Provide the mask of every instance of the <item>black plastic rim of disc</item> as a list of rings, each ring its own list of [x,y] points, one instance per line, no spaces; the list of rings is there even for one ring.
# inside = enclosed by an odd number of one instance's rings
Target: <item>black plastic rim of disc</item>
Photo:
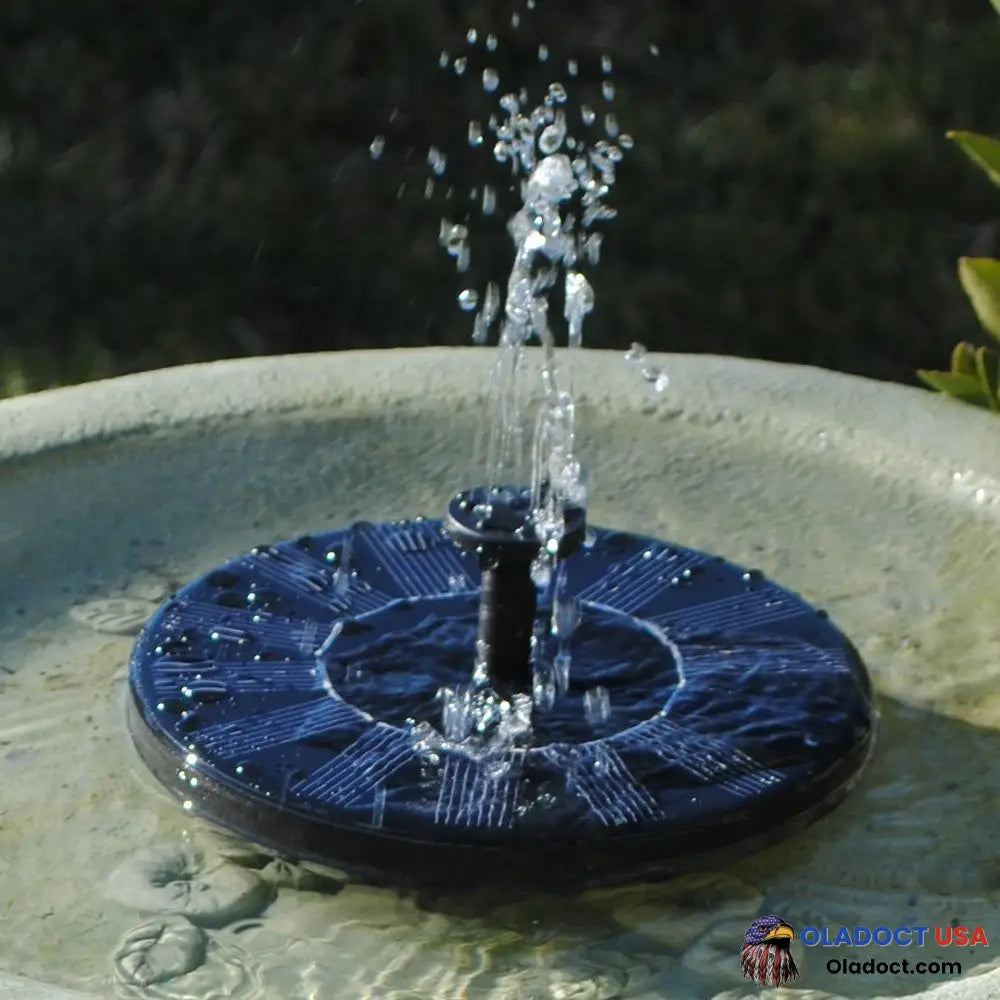
[[[867,671],[850,641],[817,609],[755,572],[702,552],[636,535],[592,528],[588,545],[564,562],[565,588],[589,614],[623,617],[662,640],[664,668],[657,703],[613,711],[581,738],[481,755],[427,736],[429,725],[394,718],[392,684],[386,684],[386,714],[372,710],[370,683],[365,708],[351,703],[350,661],[394,640],[384,624],[423,619],[446,630],[450,613],[465,615],[477,598],[479,573],[474,555],[454,547],[436,519],[380,524],[362,522],[343,530],[256,548],[187,585],[156,612],[136,642],[130,665],[129,727],[138,752],[155,776],[193,812],[285,855],[333,865],[382,882],[442,885],[512,884],[558,889],[659,878],[762,847],[818,818],[846,795],[871,751],[877,721]]]

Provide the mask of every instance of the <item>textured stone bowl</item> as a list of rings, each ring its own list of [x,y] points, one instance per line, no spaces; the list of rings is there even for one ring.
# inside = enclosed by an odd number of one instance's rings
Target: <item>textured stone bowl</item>
[[[884,702],[942,716],[988,735],[1000,727],[1000,703],[987,659],[994,613],[981,600],[1000,583],[994,539],[1000,503],[1000,423],[991,415],[912,389],[806,368],[707,356],[663,356],[656,359],[672,376],[669,391],[657,396],[613,353],[587,352],[575,361],[583,453],[593,472],[591,519],[596,523],[649,532],[756,566],[828,611],[858,644]],[[257,359],[170,369],[0,402],[0,577],[19,608],[0,611],[0,648],[13,649],[69,617],[110,633],[129,634],[158,595],[95,601],[138,573],[153,541],[182,580],[256,544],[366,519],[439,514],[450,490],[483,478],[470,452],[492,353],[473,349],[370,352]],[[60,970],[58,948],[46,968],[21,963],[0,944],[1,995],[9,1000],[82,1000],[87,995],[37,981],[74,982]],[[923,883],[996,907],[1000,893],[964,868],[971,849],[958,842]],[[984,959],[961,980],[930,986],[923,995],[943,999],[1000,997],[1000,972]],[[801,850],[821,856],[811,870],[820,878],[826,841],[852,845],[845,827],[867,809],[863,786]],[[26,865],[45,865],[46,836],[5,841],[0,814],[0,857],[20,855]],[[871,864],[892,866],[895,862],[891,829],[877,857],[849,861],[858,872],[831,874],[860,887]],[[872,767],[891,770],[896,727],[889,725]],[[20,785],[54,801],[76,792],[45,787],[45,770]],[[0,863],[0,896],[21,905]],[[934,820],[911,810],[911,838]],[[82,859],[99,854],[101,841],[73,846]],[[971,761],[948,760],[943,769],[971,768]],[[973,906],[966,919],[983,921]],[[956,674],[947,675],[953,649]],[[739,876],[753,878],[752,863]]]

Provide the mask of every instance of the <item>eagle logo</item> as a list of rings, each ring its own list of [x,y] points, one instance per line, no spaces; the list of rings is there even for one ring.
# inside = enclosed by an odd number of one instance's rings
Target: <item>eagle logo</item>
[[[799,974],[789,947],[794,937],[794,928],[776,915],[767,915],[758,918],[751,924],[746,934],[741,951],[741,967],[744,978],[762,986],[782,986],[798,978]]]

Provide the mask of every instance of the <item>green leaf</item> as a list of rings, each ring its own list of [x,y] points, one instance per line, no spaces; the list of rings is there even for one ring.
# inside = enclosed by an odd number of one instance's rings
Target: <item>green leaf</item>
[[[1000,261],[992,258],[974,258],[964,257],[959,260],[959,276],[963,288],[970,299],[979,319],[983,326],[991,335],[1000,340]]]
[[[975,352],[976,368],[980,383],[988,393],[990,408],[994,410],[1000,409],[997,396],[998,380],[998,374],[1000,374],[1000,366],[996,352],[986,347],[981,347]]]
[[[974,345],[968,342],[959,342],[953,350],[951,361],[951,374],[962,374],[977,375],[975,351]]]
[[[991,0],[992,4],[996,10],[999,15],[1000,13],[1000,0]]]
[[[987,136],[965,131],[950,131],[946,133],[948,138],[958,143],[965,153],[979,166],[983,169],[995,184],[1000,185],[1000,141]],[[999,4],[1000,0],[994,0],[994,5]]]
[[[991,404],[989,396],[982,386],[978,375],[960,374],[949,372],[919,370],[917,374],[919,378],[932,388],[962,401],[975,405],[990,408]]]

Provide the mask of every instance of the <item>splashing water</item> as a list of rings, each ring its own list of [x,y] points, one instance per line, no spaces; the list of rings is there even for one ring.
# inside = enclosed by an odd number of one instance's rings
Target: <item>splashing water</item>
[[[522,203],[506,221],[514,252],[504,294],[492,280],[481,297],[470,287],[458,295],[459,307],[474,314],[472,342],[484,345],[499,319],[498,348],[489,386],[481,444],[485,446],[485,485],[498,486],[521,479],[527,438],[525,347],[534,342],[541,346],[540,402],[534,415],[531,454],[531,521],[541,546],[531,574],[539,590],[553,589],[552,617],[547,629],[560,648],[552,664],[536,664],[534,703],[542,708],[568,687],[570,659],[566,641],[579,619],[579,608],[568,610],[562,597],[558,559],[568,505],[586,506],[586,476],[576,452],[576,410],[573,398],[572,355],[583,346],[583,323],[595,306],[595,294],[585,271],[599,261],[602,236],[593,227],[616,216],[606,200],[616,180],[616,167],[634,143],[610,110],[600,118],[589,105],[579,105],[571,117],[582,124],[582,134],[572,135],[570,120],[571,97],[562,81],[551,81],[540,102],[533,106],[526,88],[504,92],[498,99],[499,108],[486,121],[472,120],[468,129],[469,146],[491,148],[494,161],[508,169],[519,186]],[[488,731],[493,746],[515,743],[526,711],[530,727],[530,696],[526,706],[497,701],[480,676],[469,690],[442,692],[444,736],[460,741]],[[462,272],[470,265],[470,233],[465,223],[441,219],[440,242]],[[560,366],[550,299],[560,291],[569,358]],[[603,99],[614,100],[611,57],[601,58]],[[486,184],[482,188],[481,213],[491,215],[496,209],[496,187]],[[482,70],[482,89],[489,94],[499,89],[500,75],[490,66]],[[434,177],[444,173],[445,155],[432,146],[427,163]],[[607,711],[599,691],[586,713],[596,721]],[[549,48],[543,44],[538,49],[539,63],[548,62]],[[566,63],[570,78],[578,74],[577,60]],[[475,45],[479,34],[469,28],[466,41]],[[604,132],[600,138],[587,134],[592,125]],[[487,50],[496,49],[494,36],[488,36]],[[482,141],[487,130],[495,137],[492,144]]]

